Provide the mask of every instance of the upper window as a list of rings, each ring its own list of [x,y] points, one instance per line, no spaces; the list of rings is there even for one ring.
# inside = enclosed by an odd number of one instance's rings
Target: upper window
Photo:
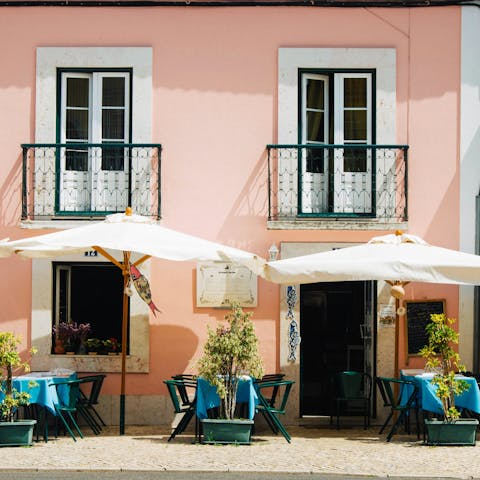
[[[373,143],[372,107],[374,72],[353,72],[307,71],[300,70],[299,93],[299,143],[303,145],[316,145],[333,144],[347,148],[321,148],[303,149],[301,157],[301,213],[326,213],[330,212],[343,213],[370,213],[372,209],[372,154],[365,148],[353,148],[357,145],[369,145]]]
[[[75,145],[70,148],[65,148],[58,152],[60,167],[60,181],[57,204],[60,212],[121,211],[127,206],[128,198],[129,167],[128,163],[129,155],[128,149],[117,145],[130,142],[130,72],[114,71],[65,71],[59,70],[59,77],[60,98],[59,143]]]

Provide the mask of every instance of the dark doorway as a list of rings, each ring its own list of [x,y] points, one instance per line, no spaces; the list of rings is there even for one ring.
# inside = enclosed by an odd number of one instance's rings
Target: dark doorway
[[[330,282],[301,285],[300,296],[301,341],[300,350],[301,370],[300,375],[301,385],[300,416],[330,416],[332,393],[332,378],[335,373],[344,370],[369,371],[372,364],[371,354],[372,326],[372,282]]]

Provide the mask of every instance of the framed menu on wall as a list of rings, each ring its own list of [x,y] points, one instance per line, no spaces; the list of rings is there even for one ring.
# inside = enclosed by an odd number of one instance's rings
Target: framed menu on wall
[[[407,352],[407,356],[417,356],[422,347],[428,344],[428,336],[425,328],[430,321],[430,315],[445,313],[445,299],[439,299],[437,300],[409,300],[405,301],[406,314],[405,326],[406,324]]]
[[[197,307],[210,307],[229,308],[231,302],[236,301],[243,307],[253,307],[257,306],[257,276],[246,267],[230,262],[197,262],[197,268],[196,303]]]

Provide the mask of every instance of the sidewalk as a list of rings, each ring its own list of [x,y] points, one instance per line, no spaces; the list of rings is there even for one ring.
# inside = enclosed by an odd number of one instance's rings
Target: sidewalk
[[[395,477],[480,478],[480,443],[473,447],[430,447],[417,440],[415,435],[395,435],[390,443],[385,442],[385,435],[379,436],[377,426],[368,430],[347,428],[338,430],[321,427],[289,427],[293,442],[289,445],[282,436],[273,436],[269,430],[258,432],[250,446],[225,446],[193,444],[193,436],[183,434],[167,444],[169,431],[156,427],[127,427],[125,436],[118,436],[118,427],[107,427],[100,436],[88,435],[75,443],[70,437],[61,437],[45,443],[35,443],[32,448],[5,447],[0,450],[0,468],[1,472],[18,470],[39,471],[59,469],[73,471],[118,471],[145,472],[159,471],[176,472],[182,471],[195,472],[209,471],[222,472],[275,472],[337,474],[357,476],[364,475],[375,477]]]

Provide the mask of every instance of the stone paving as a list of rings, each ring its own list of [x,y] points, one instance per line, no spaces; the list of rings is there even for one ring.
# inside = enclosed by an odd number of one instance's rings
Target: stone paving
[[[125,435],[118,436],[118,427],[107,427],[98,437],[90,434],[74,443],[70,437],[53,438],[48,443],[40,442],[28,448],[16,447],[5,447],[0,450],[0,471],[61,469],[76,471],[163,471],[272,472],[311,473],[403,477],[480,478],[480,444],[474,447],[436,447],[426,446],[413,435],[395,435],[390,443],[385,442],[385,435],[378,435],[378,427],[373,427],[368,430],[348,428],[338,430],[321,427],[288,427],[293,439],[289,445],[282,436],[274,436],[267,430],[256,433],[250,446],[194,444],[192,435],[180,435],[171,442],[167,442],[169,431],[161,427],[127,427]]]

